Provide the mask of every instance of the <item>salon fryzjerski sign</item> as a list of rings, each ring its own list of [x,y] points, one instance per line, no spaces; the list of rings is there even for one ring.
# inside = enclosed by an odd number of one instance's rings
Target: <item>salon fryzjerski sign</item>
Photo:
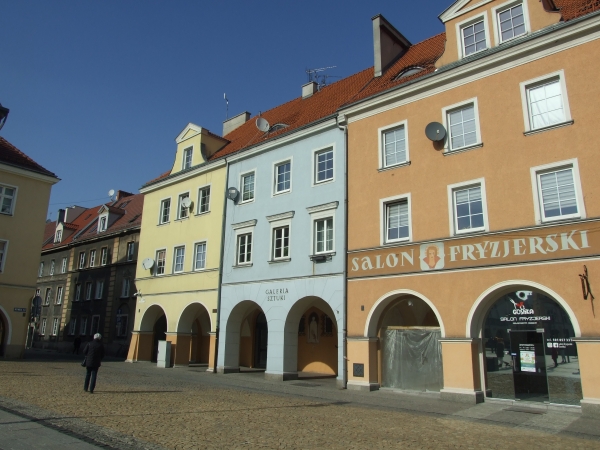
[[[400,245],[395,247],[353,252],[348,255],[348,278],[378,275],[434,271],[439,270],[529,262],[598,255],[600,247],[600,222],[587,222],[577,224],[485,235],[419,244]]]

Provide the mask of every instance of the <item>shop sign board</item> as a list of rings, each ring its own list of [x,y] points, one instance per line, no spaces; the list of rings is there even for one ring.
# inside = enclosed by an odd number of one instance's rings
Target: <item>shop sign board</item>
[[[370,250],[351,252],[348,256],[348,277],[352,278],[379,275],[425,272],[444,270],[552,260],[577,257],[600,255],[600,231],[599,222],[590,222],[482,235],[416,244],[409,244]]]

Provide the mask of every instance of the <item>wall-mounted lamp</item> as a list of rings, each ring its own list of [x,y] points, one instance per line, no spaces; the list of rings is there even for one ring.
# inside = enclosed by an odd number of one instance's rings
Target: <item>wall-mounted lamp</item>
[[[142,292],[140,291],[138,291],[134,293],[134,297],[139,297],[139,303],[145,303],[145,301],[142,296]]]

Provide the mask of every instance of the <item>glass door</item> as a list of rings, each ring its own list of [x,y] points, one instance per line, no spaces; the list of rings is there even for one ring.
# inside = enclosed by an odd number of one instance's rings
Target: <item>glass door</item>
[[[510,340],[510,353],[512,361],[515,398],[519,400],[542,402],[549,402],[549,396],[544,339],[544,333],[543,329],[533,331],[519,330],[510,330],[509,334]]]

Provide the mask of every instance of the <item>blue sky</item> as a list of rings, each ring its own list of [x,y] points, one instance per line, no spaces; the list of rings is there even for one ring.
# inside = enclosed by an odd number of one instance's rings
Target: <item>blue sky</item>
[[[10,109],[9,119],[0,134],[46,168],[56,173],[62,180],[53,188],[48,215],[55,220],[58,208],[76,204],[89,207],[107,201],[110,188],[137,192],[142,184],[171,168],[175,150],[175,138],[190,121],[221,135],[226,112],[222,93],[227,93],[230,117],[246,110],[255,114],[299,96],[302,86],[307,80],[305,69],[334,66],[327,74],[344,77],[373,65],[371,16],[381,13],[412,42],[416,43],[442,31],[443,27],[437,16],[451,4],[451,0],[406,1],[396,0],[301,2],[277,1],[238,1],[204,2],[187,0],[23,1],[0,0],[0,103]]]

